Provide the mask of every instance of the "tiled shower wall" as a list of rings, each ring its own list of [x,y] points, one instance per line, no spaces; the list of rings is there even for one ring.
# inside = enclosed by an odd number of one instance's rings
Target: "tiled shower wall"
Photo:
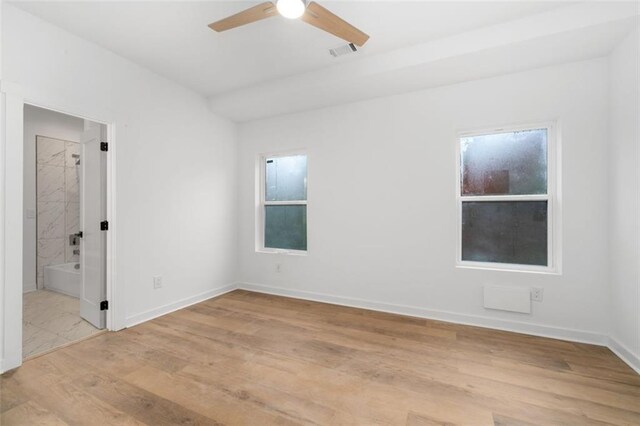
[[[37,183],[37,282],[38,288],[43,288],[44,266],[74,262],[78,262],[78,256],[73,254],[73,250],[80,247],[69,245],[69,235],[79,232],[79,167],[72,155],[80,153],[80,147],[78,143],[38,136],[36,140]]]

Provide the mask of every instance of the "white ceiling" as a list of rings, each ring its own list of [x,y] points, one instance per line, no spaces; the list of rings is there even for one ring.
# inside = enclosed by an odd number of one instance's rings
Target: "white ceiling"
[[[115,2],[111,1],[67,2],[38,2],[22,1],[11,3],[20,8],[127,58],[205,95],[210,96],[283,77],[290,76],[420,43],[552,9],[568,3],[531,1],[494,2],[368,1],[320,1],[323,5],[369,34],[371,38],[362,51],[355,55],[335,59],[329,55],[328,49],[345,44],[341,40],[297,20],[288,20],[280,16],[222,33],[215,33],[206,25],[255,4],[257,2],[224,1]]]
[[[298,20],[290,21],[279,16],[222,33],[214,33],[206,25],[262,1],[129,1],[119,2],[106,0],[79,2],[11,2],[16,6],[146,67],[209,98],[212,111],[236,121],[245,121],[481,78],[550,65],[607,55],[638,21],[640,4],[639,0],[570,2],[564,1],[372,1],[368,0],[340,1],[318,0],[323,5],[369,34],[371,39],[359,53],[334,59],[327,50],[346,43]]]
[[[530,69],[607,56],[638,23],[640,2],[590,2],[555,9],[538,14],[375,55],[363,57],[358,60],[263,83],[212,97],[209,102],[214,112],[237,121],[247,121],[412,91],[523,71]]]

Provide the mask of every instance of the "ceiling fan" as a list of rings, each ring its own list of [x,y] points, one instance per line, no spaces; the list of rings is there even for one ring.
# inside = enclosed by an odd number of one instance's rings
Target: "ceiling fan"
[[[275,0],[275,4],[271,1],[264,2],[233,15],[210,24],[209,27],[217,32],[224,31],[274,16],[278,13],[286,18],[293,19],[299,18],[303,21],[311,25],[334,35],[358,46],[363,46],[369,38],[367,34],[342,19],[314,1],[300,0]]]

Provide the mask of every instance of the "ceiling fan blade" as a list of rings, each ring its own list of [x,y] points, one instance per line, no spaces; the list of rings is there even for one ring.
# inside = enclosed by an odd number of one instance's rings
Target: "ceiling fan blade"
[[[277,15],[277,10],[274,3],[270,2],[265,2],[223,19],[210,24],[208,26],[215,31],[220,32],[235,28],[241,26]]]
[[[309,24],[334,35],[358,46],[363,46],[369,38],[368,35],[315,2],[310,2],[307,6],[306,10],[300,19]]]

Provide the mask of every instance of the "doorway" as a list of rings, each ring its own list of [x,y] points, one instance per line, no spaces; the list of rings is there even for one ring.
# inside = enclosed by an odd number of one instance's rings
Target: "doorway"
[[[106,196],[107,180],[107,146],[101,142],[106,141],[107,129],[105,125],[47,109],[24,104],[24,168],[23,278],[23,358],[29,358],[99,333],[106,327],[106,317],[103,302],[106,298],[106,239],[105,232],[108,228]]]

